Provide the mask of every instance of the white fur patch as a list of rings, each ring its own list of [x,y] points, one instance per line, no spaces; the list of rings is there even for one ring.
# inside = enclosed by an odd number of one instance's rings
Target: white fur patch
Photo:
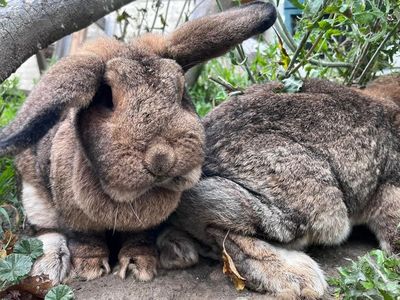
[[[65,279],[68,274],[70,267],[70,254],[69,250],[67,246],[67,241],[65,237],[61,234],[57,233],[47,233],[36,237],[43,242],[43,249],[44,255],[35,262],[32,270],[30,275],[39,275],[44,274],[49,276],[49,279],[53,281],[53,284],[57,284],[61,282]]]
[[[37,191],[37,189],[31,184],[23,181],[22,186],[22,200],[26,215],[30,223],[37,226],[41,228],[53,228],[57,226],[57,214],[55,208],[47,200],[42,198]]]

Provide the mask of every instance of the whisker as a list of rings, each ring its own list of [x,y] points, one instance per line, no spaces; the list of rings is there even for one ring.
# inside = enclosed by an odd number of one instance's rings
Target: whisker
[[[117,206],[114,220],[113,231],[113,235],[114,235],[116,227],[117,217],[118,213],[119,205],[118,203]]]
[[[142,226],[143,224],[143,223],[139,217],[138,216],[134,208],[132,203],[129,203],[132,210],[135,216],[141,224]]]

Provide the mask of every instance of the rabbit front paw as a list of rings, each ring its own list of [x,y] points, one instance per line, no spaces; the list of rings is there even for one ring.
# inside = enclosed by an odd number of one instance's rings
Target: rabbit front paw
[[[323,273],[315,261],[305,254],[297,251],[287,250],[273,246],[264,241],[255,238],[229,233],[227,236],[225,232],[214,229],[207,230],[221,247],[225,247],[226,251],[231,257],[239,273],[246,279],[245,283],[247,287],[258,292],[273,294],[277,299],[319,299],[323,296],[327,286]]]
[[[91,280],[101,277],[103,275],[108,274],[112,271],[108,262],[109,256],[109,250],[104,240],[93,237],[85,237],[77,239],[70,239],[68,244],[71,254],[72,268],[69,277],[70,279]]]
[[[140,281],[151,281],[157,273],[157,268],[158,258],[156,246],[151,244],[147,243],[147,241],[135,238],[125,241],[118,255],[119,265],[119,269],[116,273],[120,278],[125,279],[127,274],[127,270],[129,269],[135,278]]]
[[[67,276],[70,269],[70,252],[67,246],[67,241],[65,236],[59,233],[52,232],[50,233],[45,233],[36,237],[43,243],[43,255],[37,259],[33,266],[31,273],[32,276],[39,275],[47,275],[54,285],[58,284],[64,281]]]

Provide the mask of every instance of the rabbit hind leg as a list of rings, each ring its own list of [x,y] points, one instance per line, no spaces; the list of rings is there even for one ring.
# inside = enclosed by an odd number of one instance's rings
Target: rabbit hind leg
[[[364,213],[364,218],[367,224],[375,234],[379,241],[381,248],[387,252],[399,255],[400,253],[400,187],[390,184],[384,184],[379,189],[375,197],[367,207]]]

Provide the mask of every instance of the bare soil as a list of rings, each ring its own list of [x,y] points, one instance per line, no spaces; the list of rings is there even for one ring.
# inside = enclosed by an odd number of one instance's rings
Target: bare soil
[[[172,271],[160,270],[158,276],[151,282],[147,283],[139,282],[135,282],[132,277],[122,280],[118,277],[114,275],[109,275],[93,281],[85,282],[75,282],[71,284],[74,290],[77,299],[114,300],[149,299],[158,299],[168,300],[177,299],[233,299],[237,300],[254,299],[275,299],[264,295],[256,293],[246,290],[238,293],[231,282],[222,272],[222,267],[220,263],[204,259],[198,265],[192,268],[184,270],[174,270]],[[372,249],[378,246],[376,241],[372,234],[364,228],[357,228],[352,234],[347,242],[340,246],[332,247],[312,247],[308,252],[321,266],[328,276],[335,276],[337,273],[337,267],[345,265],[349,263],[349,259],[355,259],[359,256],[363,255]],[[324,299],[331,299],[329,293]]]

